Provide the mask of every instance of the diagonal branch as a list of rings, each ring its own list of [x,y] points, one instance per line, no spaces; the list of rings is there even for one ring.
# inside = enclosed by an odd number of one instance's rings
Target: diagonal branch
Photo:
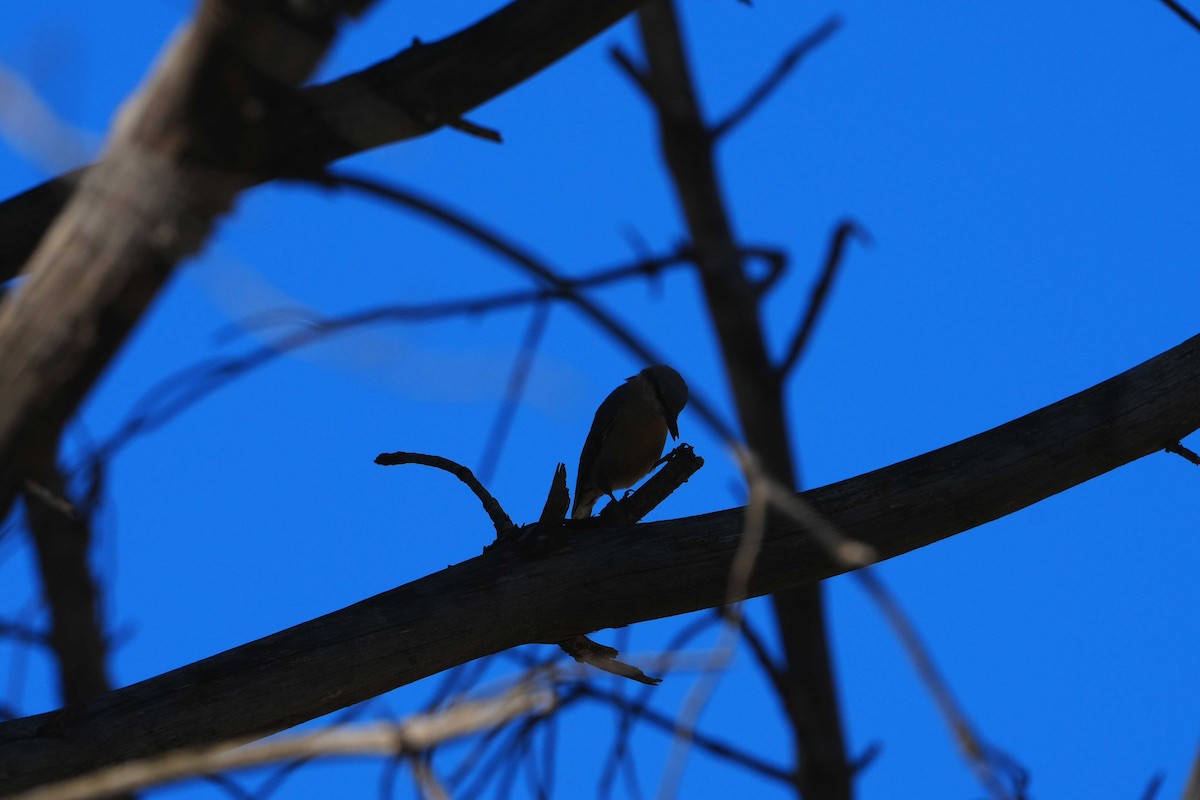
[[[384,466],[411,464],[418,464],[447,471],[467,485],[480,501],[493,524],[498,538],[502,538],[514,529],[514,524],[500,504],[473,474],[471,470],[447,458],[426,454],[400,451],[380,454],[375,459],[375,463]]]
[[[702,112],[673,1],[653,0],[638,12],[639,29],[648,67],[646,73],[657,118],[661,147],[691,239],[711,324],[717,336],[746,447],[754,453],[769,478],[792,489],[798,485],[783,399],[783,382],[768,352],[760,306],[764,290],[747,275],[718,173],[714,138]],[[809,800],[848,800],[850,778],[833,669],[825,627],[823,594],[818,584],[792,588],[771,597],[785,656],[785,691],[779,698],[792,733],[796,764],[794,790]]]
[[[714,736],[698,731],[690,731],[694,746],[729,762],[748,769],[760,775],[786,784],[792,781],[791,775],[784,769],[750,752],[738,748],[733,745]],[[589,684],[581,684],[575,691],[583,696],[611,706],[624,713],[636,715],[638,719],[670,734],[678,734],[679,724],[677,719],[635,702],[622,695],[601,689]]]
[[[293,174],[306,174],[328,163],[377,147],[421,136],[460,119],[461,115],[521,83],[608,28],[645,0],[516,0],[473,26],[437,42],[417,44],[373,66],[322,85],[307,87],[280,109],[271,131],[272,163],[259,165],[257,176],[246,178],[254,184]],[[0,283],[16,274],[70,196],[71,190],[94,166],[66,174],[0,203]]]
[[[5,386],[5,402],[0,405],[0,518],[5,512],[34,436],[51,441],[77,408],[178,263],[203,245],[212,226],[227,210],[261,160],[269,107],[312,74],[343,17],[363,11],[369,0],[341,0],[298,5],[282,0],[203,0],[194,19],[171,43],[143,86],[121,111],[99,166],[89,171],[25,268],[26,280],[0,303],[0,385]]]
[[[1200,20],[1175,0],[1162,0],[1163,4],[1165,5],[1189,25],[1200,32]]]
[[[0,724],[0,777],[7,792],[175,748],[272,733],[468,661],[525,643],[560,641],[577,634],[726,604],[728,568],[742,540],[744,510],[731,510],[601,532],[563,530],[563,546],[529,559],[503,547],[331,614],[96,699],[71,713],[55,712]],[[1103,383],[992,430],[895,465],[805,493],[805,499],[843,532],[888,559],[1011,513],[1164,447],[1200,428],[1200,339],[1199,335],[1169,351]],[[844,570],[799,525],[772,516],[745,593],[754,597],[825,579]]]
[[[781,374],[786,375],[792,371],[806,348],[816,324],[824,307],[834,280],[842,263],[847,241],[852,236],[856,236],[862,240],[869,241],[869,236],[864,229],[851,219],[840,223],[834,232],[821,276],[813,289],[805,315],[791,341],[785,356],[777,369]]]
[[[60,696],[64,705],[75,705],[112,689],[107,666],[108,649],[100,606],[100,591],[90,565],[92,534],[91,521],[65,499],[66,483],[55,461],[57,454],[51,451],[38,460],[37,469],[25,483],[23,494],[30,535],[34,545],[42,590],[51,621],[49,637],[59,674]]]
[[[841,20],[837,17],[832,17],[815,30],[804,37],[790,48],[771,72],[749,93],[745,99],[722,120],[712,127],[711,136],[715,139],[721,139],[751,116],[772,94],[805,57],[831,37],[841,27]]]
[[[549,713],[557,704],[552,690],[518,686],[503,695],[482,700],[464,702],[444,710],[415,715],[397,724],[340,725],[297,736],[283,737],[249,747],[240,747],[244,742],[228,742],[199,749],[174,751],[156,758],[128,763],[59,783],[20,796],[15,800],[82,800],[153,787],[186,778],[260,766],[290,759],[308,759],[339,756],[384,755],[389,756],[423,752],[442,743],[503,725],[520,716]]]
[[[508,260],[519,269],[549,287],[623,347],[648,364],[667,363],[649,344],[596,302],[576,291],[573,283],[527,249],[480,222],[431,198],[394,184],[339,172],[327,171],[313,179],[324,185],[356,189],[417,212],[431,219]],[[689,406],[722,438],[731,443],[736,438],[711,403],[693,389],[689,398]]]

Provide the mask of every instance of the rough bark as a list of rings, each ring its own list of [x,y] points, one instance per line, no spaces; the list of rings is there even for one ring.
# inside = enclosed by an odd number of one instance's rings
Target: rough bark
[[[716,140],[701,112],[672,1],[654,0],[638,13],[648,64],[647,82],[658,114],[662,149],[690,234],[711,323],[716,331],[745,443],[757,455],[765,471],[782,484],[798,488],[783,400],[783,373],[770,359],[759,309],[761,290],[747,277],[718,178],[714,155]],[[827,641],[822,586],[815,584],[787,588],[771,597],[784,654],[780,699],[794,736],[797,790],[810,800],[846,800],[850,795],[850,770],[847,762],[835,682]]]
[[[286,175],[310,173],[331,162],[379,146],[421,136],[454,121],[472,109],[514,87],[588,41],[640,5],[645,0],[517,0],[478,23],[436,43],[416,44],[377,64],[325,84],[305,88],[295,96],[279,98],[271,124],[271,155],[248,180],[256,184]],[[70,197],[72,189],[93,166],[55,178],[0,203],[0,282],[16,274]]]
[[[716,606],[726,601],[728,570],[742,534],[743,509],[733,509],[685,519],[645,524],[622,530],[564,530],[560,548],[529,558],[502,547],[340,611],[155,678],[107,694],[75,709],[0,724],[0,794],[125,760],[187,746],[274,732],[484,655],[525,643],[560,641],[573,635]],[[804,494],[805,498],[845,533],[875,548],[883,559],[893,557],[1013,512],[1175,442],[1200,427],[1200,335],[1104,383],[1007,424],[933,452]],[[771,518],[748,592],[753,597],[828,578],[842,570],[811,537],[786,520]]]

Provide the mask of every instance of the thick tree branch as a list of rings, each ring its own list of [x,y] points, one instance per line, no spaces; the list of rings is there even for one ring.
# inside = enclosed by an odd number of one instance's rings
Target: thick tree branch
[[[415,45],[384,61],[329,83],[307,88],[276,110],[270,133],[272,160],[257,167],[258,176],[246,176],[253,183],[293,174],[307,174],[331,162],[365,150],[422,135],[457,120],[464,113],[510,89],[566,55],[634,10],[643,0],[517,0],[473,26],[435,43]],[[68,199],[75,184],[94,166],[64,175],[0,203],[0,282],[16,274]]]
[[[623,530],[563,532],[561,547],[528,559],[510,548],[500,548],[332,614],[90,701],[79,708],[0,724],[0,793],[6,793],[132,758],[279,730],[479,657],[525,643],[560,641],[572,635],[725,604],[729,566],[742,539],[743,510],[734,509],[685,519],[644,524]],[[896,556],[1016,511],[1175,442],[1200,427],[1200,335],[1104,383],[1007,424],[933,452],[804,494],[807,500],[846,535],[875,548],[882,558]],[[746,594],[758,596],[829,577],[841,571],[822,546],[791,523],[772,517]]]
[[[722,191],[714,153],[716,138],[703,116],[672,0],[654,0],[641,9],[637,17],[648,68],[642,77],[658,118],[661,146],[690,235],[711,323],[717,335],[746,446],[753,452],[769,477],[790,488],[799,488],[783,401],[783,374],[775,368],[768,353],[759,305],[764,289],[748,277]],[[837,695],[825,629],[823,598],[819,584],[790,588],[771,597],[785,654],[783,709],[795,735],[795,789],[809,800],[844,800],[849,797],[850,770],[846,758]],[[814,44],[829,33],[816,35]]]
[[[194,19],[169,46],[143,86],[121,110],[101,162],[89,171],[25,268],[27,280],[0,303],[0,383],[6,390],[0,407],[0,500],[7,501],[36,439],[52,441],[180,261],[203,245],[212,223],[225,213],[263,159],[270,132],[266,123],[276,103],[312,73],[344,15],[361,12],[369,0],[327,0],[299,5],[282,0],[203,0]]]
[[[51,449],[26,482],[23,493],[29,530],[34,546],[43,594],[51,622],[49,642],[54,652],[59,674],[60,696],[64,705],[74,705],[112,689],[107,672],[107,643],[104,635],[99,593],[90,565],[91,524],[65,498],[65,482],[55,462],[55,450]]]

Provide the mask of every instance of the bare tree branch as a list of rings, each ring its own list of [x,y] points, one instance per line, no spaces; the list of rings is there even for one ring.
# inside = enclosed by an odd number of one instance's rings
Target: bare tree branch
[[[293,98],[284,99],[271,133],[274,161],[260,165],[256,176],[245,176],[254,183],[288,175],[307,174],[323,165],[375,147],[420,136],[460,119],[462,114],[507,91],[569,53],[635,9],[643,0],[574,0],[566,5],[558,0],[516,0],[475,25],[435,43],[415,45],[380,63],[323,85],[306,88]],[[0,204],[0,282],[14,276],[25,262],[84,174],[95,167],[58,177]]]
[[[544,302],[536,305],[521,342],[501,402],[486,440],[479,467],[482,482],[490,482],[498,463],[522,397],[541,342],[548,324],[550,305]]]
[[[837,226],[830,242],[830,246],[820,278],[814,287],[804,316],[792,339],[784,357],[778,368],[781,374],[787,375],[794,369],[800,357],[807,347],[816,323],[824,309],[833,282],[842,263],[847,241],[852,236],[857,236],[861,239],[869,239],[867,233],[855,221],[844,221]]]
[[[789,784],[793,779],[788,771],[718,738],[699,731],[691,731],[692,744],[712,755],[748,769],[764,777]],[[589,684],[583,684],[575,690],[580,694],[636,716],[642,721],[670,734],[679,733],[679,725],[676,719],[639,704],[634,703],[624,696],[597,688]]]
[[[0,723],[0,791],[12,792],[121,761],[234,738],[267,734],[352,704],[467,661],[529,642],[556,642],[580,633],[717,606],[727,602],[727,572],[742,539],[743,510],[732,510],[605,531],[562,531],[562,546],[529,559],[503,547],[332,614],[90,701],[71,713],[57,712]],[[890,558],[1004,516],[1164,447],[1200,427],[1200,335],[1110,380],[997,428],[887,468],[804,493],[804,498],[839,530]],[[789,520],[770,517],[761,554],[746,589],[751,597],[826,578],[843,571],[819,544]]]
[[[267,133],[263,109],[307,78],[321,58],[343,16],[363,11],[369,0],[328,0],[298,6],[286,1],[203,0],[193,21],[177,36],[147,80],[119,115],[101,162],[87,174],[25,268],[26,280],[0,302],[0,383],[7,388],[0,409],[0,517],[4,517],[32,437],[52,442],[181,259],[201,248],[213,223],[225,212],[261,162]]]
[[[723,138],[752,115],[770,96],[805,57],[831,37],[841,27],[841,20],[837,17],[832,17],[816,29],[795,43],[785,54],[773,70],[749,93],[745,99],[722,120],[712,127],[711,136],[715,139]]]
[[[1192,27],[1200,32],[1200,20],[1175,0],[1161,0],[1165,6],[1166,6]]]
[[[717,173],[712,130],[702,114],[672,1],[654,0],[638,11],[639,30],[648,65],[647,82],[657,117],[662,151],[691,237],[708,313],[720,344],[726,374],[733,395],[744,440],[770,478],[791,488],[798,486],[783,400],[783,382],[768,353],[759,305],[764,292],[746,273]],[[835,683],[825,628],[823,595],[819,585],[792,587],[771,598],[785,653],[786,691],[780,699],[793,732],[796,764],[794,789],[809,800],[847,800],[851,773],[847,761]]]
[[[518,686],[500,697],[466,702],[436,712],[415,715],[398,724],[379,723],[355,726],[335,726],[309,734],[279,738],[247,747],[243,741],[229,742],[207,747],[173,752],[151,759],[135,761],[17,795],[15,800],[88,800],[151,787],[185,778],[246,768],[288,760],[354,755],[392,755],[421,752],[444,742],[498,726],[520,716],[551,712],[556,702],[552,690]]]
[[[527,249],[503,236],[483,223],[428,197],[390,183],[341,173],[326,172],[312,179],[324,185],[343,186],[363,191],[422,214],[503,257],[522,271],[550,287],[618,343],[647,364],[668,363],[670,359],[665,359],[646,342],[597,303],[576,291],[572,282]],[[717,435],[729,442],[735,441],[736,437],[711,404],[693,387],[689,400],[689,408],[695,411]]]
[[[418,464],[443,470],[451,473],[470,488],[480,501],[493,524],[498,538],[504,537],[515,527],[511,519],[499,503],[479,481],[469,469],[449,459],[443,457],[409,452],[380,453],[375,459],[376,464],[387,466],[410,464]]]
[[[91,524],[75,507],[65,500],[66,484],[56,464],[56,451],[52,448],[40,458],[25,487],[24,498],[29,531],[34,545],[43,594],[51,621],[49,639],[58,669],[60,697],[65,705],[74,706],[112,689],[107,670],[107,644],[99,602],[99,591],[90,566]]]
[[[1164,449],[1167,452],[1178,455],[1193,464],[1200,466],[1200,455],[1188,448],[1184,446],[1179,442],[1174,442],[1167,445]]]
[[[902,646],[915,666],[920,679],[932,695],[960,751],[984,788],[994,800],[1021,800],[1020,792],[1012,792],[1002,779],[1003,767],[993,756],[996,750],[985,743],[954,696],[912,623],[881,580],[869,568],[857,571],[854,576],[879,608],[883,611],[891,628],[897,632]]]

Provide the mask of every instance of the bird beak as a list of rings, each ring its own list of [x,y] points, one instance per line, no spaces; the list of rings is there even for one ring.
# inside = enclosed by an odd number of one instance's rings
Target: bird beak
[[[679,436],[677,424],[677,415],[668,417],[666,421],[667,423],[668,429],[673,439],[677,440]]]

